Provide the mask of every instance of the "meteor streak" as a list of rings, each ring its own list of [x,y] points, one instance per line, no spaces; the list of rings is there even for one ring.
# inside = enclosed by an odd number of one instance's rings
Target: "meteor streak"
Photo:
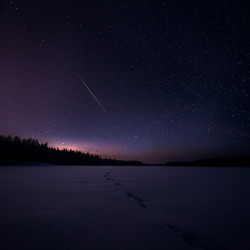
[[[88,87],[86,84],[79,75],[77,75],[80,80],[84,85],[93,97],[99,105],[103,110],[105,113],[108,113],[99,101]]]

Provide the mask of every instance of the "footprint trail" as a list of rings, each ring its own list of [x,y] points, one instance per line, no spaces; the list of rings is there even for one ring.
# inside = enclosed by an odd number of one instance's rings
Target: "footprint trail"
[[[143,208],[146,208],[145,201],[144,199],[143,199],[131,192],[126,191],[125,193],[128,198],[133,199],[137,202],[137,204]],[[112,171],[112,170],[109,171],[104,174],[105,179],[109,181],[114,182],[115,187],[116,186],[120,186],[124,188],[127,186],[123,184],[119,182],[118,182],[114,179],[110,177],[110,175]]]

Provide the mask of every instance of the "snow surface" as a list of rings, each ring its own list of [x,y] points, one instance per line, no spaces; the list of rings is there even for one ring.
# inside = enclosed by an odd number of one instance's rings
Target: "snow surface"
[[[194,167],[165,167],[69,166],[55,166],[17,167],[0,167],[0,249],[250,249],[250,215],[250,168],[216,168]]]

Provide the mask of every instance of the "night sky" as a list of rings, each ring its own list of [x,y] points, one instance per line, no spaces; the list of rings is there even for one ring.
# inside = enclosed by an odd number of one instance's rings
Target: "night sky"
[[[191,160],[210,157],[227,156],[250,153],[250,103],[249,99],[250,79],[250,6],[249,1],[200,0],[138,1],[65,1],[61,0],[25,1],[8,1],[2,0],[0,7],[0,134],[18,136],[22,138],[35,138],[54,147],[75,149],[117,159],[132,160],[136,159],[148,163],[162,163],[172,160]]]

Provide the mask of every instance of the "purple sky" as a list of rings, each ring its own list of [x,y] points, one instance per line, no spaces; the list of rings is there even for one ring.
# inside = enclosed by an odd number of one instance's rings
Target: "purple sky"
[[[190,160],[202,158],[243,154],[249,153],[250,143],[250,114],[249,110],[250,62],[250,7],[248,1],[82,1],[48,1],[1,1],[0,8],[0,134],[36,138],[41,142],[47,141],[50,146],[71,148],[118,159],[138,160],[149,163],[162,163],[172,160]],[[83,83],[78,78],[78,73],[97,99],[95,100]]]

